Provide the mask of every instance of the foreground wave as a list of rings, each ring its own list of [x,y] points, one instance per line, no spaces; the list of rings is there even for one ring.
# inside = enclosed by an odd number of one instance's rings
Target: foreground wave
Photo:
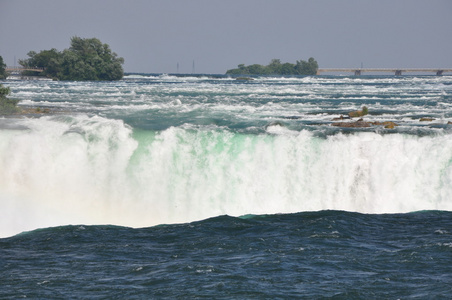
[[[33,298],[228,298],[255,299],[300,298],[312,299],[321,297],[375,299],[420,298],[448,298],[452,292],[450,271],[452,244],[451,228],[452,212],[428,211],[414,213],[373,215],[334,211],[322,211],[291,214],[252,216],[238,218],[223,216],[192,223],[138,229],[110,226],[69,226],[41,229],[0,240],[0,276],[1,280],[0,299]]]

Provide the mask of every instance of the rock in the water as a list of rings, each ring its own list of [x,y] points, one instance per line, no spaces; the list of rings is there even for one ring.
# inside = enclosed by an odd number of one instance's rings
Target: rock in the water
[[[423,117],[418,121],[423,122],[433,121],[436,119],[429,117]]]
[[[384,127],[388,129],[393,129],[397,126],[398,126],[397,124],[391,121],[386,121],[388,122],[383,122]]]
[[[332,126],[340,127],[353,128],[362,128],[369,127],[372,125],[368,122],[363,121],[361,120],[357,120],[359,121],[351,122],[340,122],[332,123]]]
[[[342,114],[340,117],[334,118],[333,117],[332,121],[337,121],[346,119],[350,119],[350,117],[348,116],[344,117]]]
[[[388,129],[394,129],[394,128],[399,125],[391,121],[379,122],[371,122],[363,121],[363,119],[359,119],[358,121],[352,122],[338,122],[332,123],[332,126],[342,127],[353,128],[362,128],[374,126],[383,126]]]

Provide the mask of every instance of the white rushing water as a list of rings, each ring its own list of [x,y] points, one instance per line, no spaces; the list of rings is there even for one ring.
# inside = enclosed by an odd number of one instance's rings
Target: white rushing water
[[[143,227],[166,223],[187,222],[225,214],[232,215],[288,213],[331,209],[370,213],[402,213],[423,210],[452,210],[452,124],[452,77],[332,77],[260,78],[247,82],[237,82],[234,78],[182,77],[163,76],[130,76],[125,80],[111,83],[34,81],[3,81],[12,91],[12,96],[21,100],[20,105],[47,108],[52,113],[36,116],[0,117],[0,238],[37,228],[70,224],[109,224],[136,227]],[[332,119],[364,105],[368,106],[370,113],[365,119],[371,121],[395,121],[399,126],[394,129],[386,129],[381,126],[364,129],[344,129],[332,126]],[[419,122],[420,117],[433,117],[433,121]]]
[[[25,230],[67,224],[110,224],[137,227],[142,227],[165,223],[184,222],[220,215],[268,214],[331,209],[373,213],[395,213],[429,209],[452,210],[452,139],[450,135],[419,136],[398,134],[384,135],[368,132],[332,135],[325,138],[315,137],[310,131],[293,132],[276,125],[268,129],[272,134],[240,134],[217,128],[193,129],[190,125],[183,128],[172,127],[160,132],[138,130],[134,132],[121,121],[80,115],[75,117],[59,116],[14,120],[16,126],[27,127],[0,131],[0,196],[2,207],[0,214],[0,236],[8,236]]]

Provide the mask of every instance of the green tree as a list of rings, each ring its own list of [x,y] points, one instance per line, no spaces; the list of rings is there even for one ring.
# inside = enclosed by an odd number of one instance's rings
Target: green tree
[[[9,114],[17,112],[21,110],[16,106],[19,100],[15,99],[10,99],[7,97],[10,93],[10,89],[8,87],[4,87],[0,83],[0,114]]]
[[[124,59],[117,56],[117,54],[111,51],[109,45],[101,43],[99,39],[95,38],[87,39],[83,39],[79,37],[73,37],[71,40],[71,47],[64,53],[70,56],[68,60],[63,60],[63,66],[65,62],[73,65],[74,69],[66,68],[67,72],[65,75],[69,78],[73,78],[76,80],[120,80],[123,76],[122,64],[124,63]]]
[[[264,66],[257,64],[246,66],[243,64],[238,65],[238,68],[234,69],[227,70],[226,74],[233,75],[295,75],[316,75],[318,67],[318,64],[312,56],[307,62],[303,60],[297,61],[296,64],[287,63],[283,63],[278,59],[272,59],[270,63],[266,66]]]
[[[268,66],[267,64],[268,72],[270,74],[281,74],[281,69],[282,67],[280,59],[272,59]]]
[[[249,73],[247,74],[267,74],[268,72],[268,71],[265,66],[263,66],[259,64],[254,64],[247,67]]]
[[[248,66],[247,68],[245,65],[246,64],[239,64],[237,68],[228,70],[226,73],[226,74],[235,75],[242,75],[249,74]]]
[[[48,50],[44,50],[38,53],[31,51],[27,54],[29,58],[25,60],[19,60],[20,64],[25,67],[32,67],[45,68],[41,75],[62,80],[75,80],[79,81],[88,80],[104,80],[108,81],[121,79],[124,74],[122,66],[124,59],[117,56],[117,54],[111,51],[110,46],[106,44],[102,44],[100,40],[96,38],[85,39],[78,37],[72,37],[70,48],[59,52],[55,49]]]
[[[27,54],[27,56],[30,58],[26,59],[19,59],[18,62],[22,67],[26,68],[33,67],[34,62],[34,58],[37,53],[34,51],[29,51]]]
[[[318,64],[316,60],[315,59],[311,57],[312,58],[309,58],[307,62],[303,60],[299,61],[297,61],[297,63],[295,67],[297,74],[302,75],[316,75],[317,73],[318,68]]]
[[[290,63],[283,63],[280,68],[280,73],[278,74],[285,75],[292,75],[296,74],[295,65]]]
[[[7,76],[6,69],[6,65],[3,60],[2,56],[0,56],[0,79],[5,79]]]
[[[44,76],[57,78],[59,73],[62,55],[57,49],[53,48],[50,50],[44,50],[38,53],[34,51],[30,51],[26,54],[30,57],[24,60],[19,60],[19,64],[26,68],[41,68],[45,70],[43,72],[25,71],[23,73],[24,75],[37,76]]]

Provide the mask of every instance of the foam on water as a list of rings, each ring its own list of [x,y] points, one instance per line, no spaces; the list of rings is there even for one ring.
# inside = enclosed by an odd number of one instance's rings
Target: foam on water
[[[336,134],[321,138],[306,130],[296,131],[290,130],[276,123],[267,127],[265,134],[247,134],[235,132],[215,125],[170,127],[162,131],[132,129],[120,120],[113,120],[96,116],[78,115],[43,117],[39,119],[12,119],[17,128],[5,128],[0,131],[0,236],[8,236],[30,229],[68,224],[110,224],[137,227],[142,227],[165,223],[186,222],[225,214],[234,215],[283,213],[332,209],[371,213],[406,212],[429,209],[452,210],[452,137],[441,130],[435,135],[424,136],[363,132],[352,134]]]
[[[322,76],[294,77],[257,77],[251,81],[241,82],[229,77],[156,75],[134,76],[118,82],[5,81],[12,91],[12,97],[20,99],[19,105],[47,107],[53,112],[68,114],[32,119],[2,119],[0,123],[0,214],[1,236],[35,228],[68,224],[113,224],[139,227],[165,223],[192,221],[223,214],[237,215],[335,209],[364,212],[403,212],[426,209],[451,209],[450,171],[452,115],[449,110],[452,90],[449,76],[399,77],[344,77]],[[391,131],[381,126],[369,129],[343,129],[331,126],[332,119],[364,105],[370,108],[366,121],[395,121],[399,126]],[[418,122],[424,116],[436,118],[431,122]]]

